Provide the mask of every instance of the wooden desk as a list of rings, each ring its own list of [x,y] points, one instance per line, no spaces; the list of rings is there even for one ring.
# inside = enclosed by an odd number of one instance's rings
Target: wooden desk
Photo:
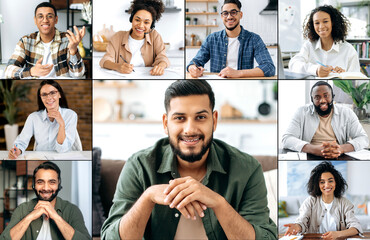
[[[323,235],[319,233],[306,233],[308,234],[303,234],[303,240],[311,240],[324,239],[321,236]],[[370,239],[370,232],[366,232],[363,234],[365,238],[360,237],[362,236],[357,235],[349,237],[341,238],[337,238],[337,240],[343,240],[351,238],[366,239]],[[283,234],[279,234],[279,239],[285,235]]]
[[[226,80],[229,79],[277,79],[277,75],[270,77],[253,77],[237,78],[226,78]],[[206,78],[212,80],[211,76],[214,75],[218,75],[218,73],[214,73],[206,72],[203,74],[208,77]],[[187,72],[186,75],[186,79],[198,79],[196,78],[191,77],[190,73]]]
[[[308,153],[307,154],[307,160],[359,160],[357,159],[345,154],[343,154],[336,159],[326,159],[323,157],[318,156]],[[279,153],[282,154],[284,154],[288,152],[296,152],[288,149],[279,149]],[[300,159],[295,159],[298,160]]]
[[[54,151],[25,151],[25,153],[21,155],[16,159],[14,160],[92,160],[92,151],[71,151],[64,153],[58,153]],[[9,160],[8,157],[8,151],[2,151],[4,150],[0,151],[0,160]]]

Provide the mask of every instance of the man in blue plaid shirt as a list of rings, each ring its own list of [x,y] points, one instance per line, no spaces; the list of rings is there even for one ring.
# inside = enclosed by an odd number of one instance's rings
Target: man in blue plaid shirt
[[[241,2],[238,0],[225,0],[221,10],[221,16],[226,29],[210,34],[205,40],[197,54],[188,65],[187,69],[193,78],[197,78],[203,75],[204,65],[211,59],[210,72],[216,72],[221,77],[235,78],[252,77],[267,77],[275,75],[275,67],[268,51],[260,36],[244,29],[240,24],[240,20],[244,14],[241,11]],[[254,68],[254,57],[259,65]]]

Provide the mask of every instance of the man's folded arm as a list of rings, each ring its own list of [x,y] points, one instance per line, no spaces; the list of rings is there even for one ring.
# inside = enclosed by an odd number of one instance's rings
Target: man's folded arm
[[[255,239],[277,239],[277,232],[276,225],[269,217],[269,210],[267,206],[267,191],[261,165],[259,165],[252,174],[244,191],[242,199],[238,211],[241,216],[254,228],[255,234]]]
[[[255,56],[254,56],[256,60],[259,65],[257,67],[261,69],[263,72],[265,77],[275,76],[275,67],[272,60],[271,56],[261,38],[257,35],[254,38],[253,42],[255,43]]]

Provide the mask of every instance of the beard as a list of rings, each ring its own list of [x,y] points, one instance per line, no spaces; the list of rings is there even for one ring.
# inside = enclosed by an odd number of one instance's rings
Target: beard
[[[194,152],[186,153],[182,152],[178,143],[177,145],[169,135],[169,142],[171,147],[174,154],[179,157],[183,160],[192,163],[201,160],[205,153],[207,152],[211,145],[213,141],[213,132],[209,140],[203,144],[200,152],[198,153]],[[196,135],[186,136],[189,137],[199,137],[199,140],[204,140],[204,135],[202,134],[200,135]],[[181,140],[184,135],[180,134],[177,138],[177,142],[181,141]]]
[[[233,31],[235,28],[239,26],[240,22],[236,23],[238,24],[234,24],[236,25],[232,27],[227,27],[225,23],[224,24],[225,28],[230,31]]]
[[[319,105],[315,105],[314,103],[314,106],[316,111],[320,116],[324,116],[330,114],[331,111],[333,106],[333,99],[331,102],[327,104],[328,106],[327,110],[323,111],[322,109],[321,111],[320,104]]]
[[[38,200],[45,201],[49,201],[49,202],[53,201],[58,194],[59,190],[60,192],[61,187],[57,187],[59,188],[54,192],[55,191],[42,191],[44,190],[38,191],[35,189],[34,190]],[[41,193],[52,193],[50,197],[48,198],[43,198],[41,195]]]

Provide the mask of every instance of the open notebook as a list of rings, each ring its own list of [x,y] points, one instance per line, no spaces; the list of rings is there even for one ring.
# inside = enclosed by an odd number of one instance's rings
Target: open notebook
[[[369,79],[369,78],[360,72],[345,72],[341,73],[330,73],[328,77],[316,77],[316,79]]]

